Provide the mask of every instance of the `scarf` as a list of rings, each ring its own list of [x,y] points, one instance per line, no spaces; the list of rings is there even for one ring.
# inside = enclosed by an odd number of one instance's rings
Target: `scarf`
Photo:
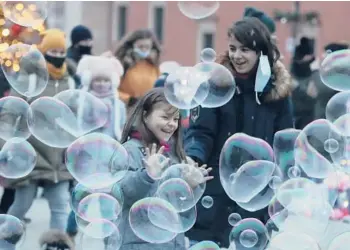
[[[165,142],[160,142],[159,144],[164,147],[164,151],[165,153],[169,153],[171,151],[171,147],[169,143]],[[130,137],[134,139],[142,140],[142,138],[141,133],[137,131],[134,131],[132,132]]]
[[[66,63],[63,64],[61,68],[57,68],[52,65],[53,64],[47,63],[47,68],[50,76],[55,80],[59,80],[63,78],[66,73],[67,70]]]

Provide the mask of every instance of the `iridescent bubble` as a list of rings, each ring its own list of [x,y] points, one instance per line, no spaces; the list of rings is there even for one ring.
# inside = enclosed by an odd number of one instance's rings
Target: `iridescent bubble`
[[[219,250],[220,248],[217,244],[211,241],[202,241],[194,245],[190,248],[188,249],[191,250]]]
[[[231,226],[233,226],[239,222],[242,218],[241,217],[238,213],[231,213],[228,218],[228,221]]]
[[[346,49],[347,50],[341,50],[333,52],[327,55],[321,64],[320,69],[320,76],[323,83],[328,87],[335,90],[340,91],[346,91],[350,89],[346,83],[350,80],[349,74],[350,60],[350,50]]]
[[[328,102],[326,108],[326,118],[331,122],[333,122],[344,115],[350,113],[350,91],[343,91],[345,92],[340,92],[332,96],[332,97]]]
[[[266,223],[265,226],[267,230],[269,238],[270,239],[274,237],[279,231],[279,229],[274,221],[275,220],[270,218]]]
[[[269,187],[272,189],[278,189],[281,185],[283,182],[279,176],[273,176],[270,181],[269,183]]]
[[[2,52],[2,56],[4,59],[1,65],[3,71],[5,76],[12,88],[20,94],[29,98],[36,96],[42,93],[46,87],[49,79],[45,58],[37,48],[31,45],[23,44],[14,44],[9,47],[4,51]]]
[[[157,197],[167,201],[174,206],[174,207],[178,212],[182,212],[186,211],[195,205],[194,196],[192,189],[187,183],[185,180],[178,178],[173,178],[163,182],[158,188],[157,193]]]
[[[208,196],[204,196],[201,201],[201,203],[203,207],[208,209],[212,207],[214,203],[214,201],[212,197]]]
[[[246,229],[248,230],[244,230],[240,235],[239,238],[241,245],[247,248],[251,248],[255,246],[256,245],[258,241],[258,237],[255,231],[250,229]]]
[[[62,148],[66,148],[76,139],[76,135],[70,133],[76,126],[74,114],[71,111],[68,106],[63,103],[55,98],[49,97],[40,97],[31,103],[30,107],[30,111],[28,117],[28,124],[29,130],[36,139],[47,145],[51,147]]]
[[[195,95],[194,98],[202,107],[213,108],[220,107],[224,105],[229,102],[232,98],[235,92],[236,88],[236,84],[231,72],[227,68],[220,64],[213,62],[201,62],[193,67],[203,74],[207,75],[207,81],[209,85],[209,90],[207,95],[204,100],[200,100]]]
[[[105,125],[109,117],[109,111],[106,105],[98,98],[88,92],[80,90],[68,90],[60,92],[53,97],[57,99],[63,103],[68,106],[76,118],[76,126],[72,128],[71,134],[76,135],[77,138],[82,135],[97,129]]]
[[[221,4],[217,1],[208,2],[198,1],[182,1],[178,2],[178,7],[181,12],[187,17],[191,19],[202,19],[210,16],[214,14],[218,9],[220,5]]]
[[[80,234],[80,236],[77,240],[77,247],[81,250],[94,250],[98,249],[111,250],[119,250],[122,244],[122,236],[118,228],[115,228],[115,229],[112,234],[104,238],[97,237],[93,237],[89,234]],[[91,227],[92,228],[97,226],[92,224]]]
[[[288,176],[290,179],[295,178],[297,178],[301,176],[301,171],[299,167],[297,166],[292,166],[294,167],[290,167],[288,170]]]
[[[202,50],[200,55],[202,63],[203,62],[214,62],[216,59],[216,53],[214,49],[210,48],[206,48]]]
[[[162,62],[159,67],[161,73],[166,73],[171,74],[181,67],[181,66],[178,62],[172,61],[164,61],[166,62]]]
[[[284,178],[288,178],[288,169],[293,166],[295,165],[294,150],[295,142],[296,138],[300,135],[301,130],[291,129],[284,129],[286,130],[282,130],[275,133],[273,144],[273,150],[276,164],[278,165],[281,170],[282,173]]]
[[[150,156],[147,161],[149,165],[154,165],[163,164],[164,162],[167,158],[162,154],[154,154]],[[158,173],[153,173],[147,169],[146,168],[147,173],[153,180],[157,180],[161,179],[164,173],[169,166],[169,164],[166,164],[162,170],[162,171],[156,172]]]
[[[92,221],[98,219],[113,220],[117,218],[121,212],[122,207],[116,199],[110,195],[103,193],[93,193],[82,199],[78,206],[77,215],[83,219],[88,221]]]
[[[21,246],[24,241],[25,237],[25,225],[17,218],[11,215],[1,214],[0,215],[0,249],[7,250],[11,250]]]
[[[77,225],[80,231],[88,236],[92,238],[99,239],[103,239],[110,236],[117,230],[118,230],[118,226],[117,226],[120,221],[120,219],[111,221],[106,219],[95,219],[88,221],[83,219],[76,214],[75,213],[75,217]]]
[[[267,231],[264,225],[257,219],[250,218],[248,219],[244,219],[237,223],[233,228],[230,234],[229,238],[230,242],[234,243],[237,249],[243,250],[247,249],[258,250],[264,249],[268,241]]]
[[[246,135],[242,133],[237,133],[229,138],[224,145],[221,151],[219,167],[221,183],[226,193],[232,200],[242,202],[248,202],[268,184],[276,168],[273,162],[273,151],[269,144],[263,140]],[[251,182],[253,188],[247,184],[242,183],[240,180],[250,178],[248,173],[252,173],[255,176],[259,177],[258,181]],[[254,167],[258,165],[264,165],[262,169]],[[254,160],[258,160],[258,162],[248,163]],[[249,186],[247,189],[239,185]],[[242,168],[241,168],[244,164],[249,164]],[[242,175],[240,179],[239,175]]]
[[[25,140],[29,138],[30,134],[29,129],[27,124],[28,114],[30,107],[28,103],[21,98],[9,96],[10,97],[5,97],[0,99],[0,138],[6,141],[6,140],[10,139],[14,137],[25,139]]]
[[[26,141],[21,138],[12,138],[5,143],[0,152],[0,175],[6,178],[16,179],[24,177],[28,175],[35,167],[37,158],[37,154],[33,147]]]
[[[326,151],[330,153],[334,153],[339,149],[339,145],[338,141],[337,141],[334,139],[329,139],[325,141],[324,147]]]
[[[169,75],[166,79],[164,87],[164,92],[166,97],[170,104],[180,109],[191,109],[196,107],[204,101],[207,96],[209,92],[209,85],[208,83],[209,75],[201,72],[194,67],[180,67],[174,72]]]
[[[345,250],[348,245],[349,247],[350,241],[350,232],[345,232],[335,237],[331,242],[328,248],[328,250]]]
[[[274,237],[271,240],[269,244],[269,249],[273,250],[274,249],[292,250],[301,249],[314,250],[318,250],[320,249],[316,241],[310,236],[304,233],[292,232],[285,231],[278,234]]]
[[[159,223],[164,222],[165,219],[169,223],[173,222],[177,225],[179,222],[179,218],[176,210],[172,206],[171,204],[159,198],[152,198],[148,197],[140,200],[134,203],[129,212],[129,220],[130,226],[134,234],[139,238],[147,242],[158,244],[165,243],[170,241],[175,238],[177,234],[161,228],[156,226],[150,221],[149,216],[149,210],[154,211],[158,211],[157,217],[152,217],[157,219]]]
[[[128,170],[129,160],[127,152],[121,144],[107,135],[99,133],[92,133],[81,137],[76,140],[67,148],[66,155],[66,163],[67,169],[78,182],[91,189],[99,189],[109,187],[123,178]]]

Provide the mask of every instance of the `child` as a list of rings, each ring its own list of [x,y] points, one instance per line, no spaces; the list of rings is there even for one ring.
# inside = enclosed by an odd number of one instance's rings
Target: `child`
[[[121,135],[122,129],[126,121],[126,111],[125,104],[116,95],[116,91],[118,88],[120,83],[120,79],[124,72],[122,65],[117,59],[98,56],[85,55],[80,61],[77,68],[77,75],[81,78],[82,90],[87,91],[101,100],[105,103],[110,111],[110,116],[106,124],[95,132],[98,132],[106,134],[117,140],[121,140]]]
[[[159,174],[164,165],[170,161],[172,164],[187,161],[182,144],[180,114],[179,110],[169,104],[165,97],[163,88],[154,88],[141,98],[132,111],[131,116],[124,129],[121,141],[129,154],[130,158],[129,172],[121,182],[120,185],[124,195],[123,217],[120,226],[120,231],[123,235],[123,244],[119,250],[173,250],[185,250],[185,239],[183,234],[177,235],[173,240],[163,244],[153,244],[138,238],[131,229],[128,218],[130,207],[137,201],[146,197],[152,197],[158,187],[159,183],[151,177]],[[150,164],[150,156],[156,153],[161,154],[164,153],[169,159],[160,164]],[[200,168],[204,175],[200,183],[202,183],[212,179],[212,177],[207,175],[211,170],[210,168],[206,170],[204,165]],[[185,178],[188,183],[195,179],[190,175]]]

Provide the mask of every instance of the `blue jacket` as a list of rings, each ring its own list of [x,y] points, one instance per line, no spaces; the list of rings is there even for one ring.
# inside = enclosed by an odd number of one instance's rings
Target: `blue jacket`
[[[219,163],[220,153],[226,140],[235,133],[242,132],[248,135],[263,139],[272,146],[274,134],[280,130],[293,127],[293,120],[291,108],[290,97],[291,82],[289,74],[281,62],[277,62],[272,70],[273,76],[265,89],[263,94],[259,99],[262,104],[257,104],[254,90],[255,78],[249,82],[245,81],[243,85],[239,86],[239,80],[236,78],[237,88],[235,95],[228,103],[221,107],[217,108],[204,108],[198,107],[191,110],[190,121],[190,126],[185,135],[185,148],[186,154],[200,163],[204,163],[213,168],[212,174],[215,178],[207,183],[205,195],[213,196],[214,204],[210,209],[205,209],[201,205],[197,205],[198,213],[196,224],[186,235],[191,239],[199,241],[204,240],[211,240],[221,244],[221,247],[228,247],[229,232],[232,227],[227,222],[229,214],[233,212],[239,212],[243,218],[248,217],[253,217],[266,221],[267,213],[263,210],[252,213],[245,211],[237,206],[225,193],[220,183],[219,170]],[[233,68],[227,55],[222,58],[220,63],[225,66],[233,73]]]

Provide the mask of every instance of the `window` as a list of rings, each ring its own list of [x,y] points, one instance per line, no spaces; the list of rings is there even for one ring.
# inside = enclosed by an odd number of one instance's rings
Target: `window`
[[[214,50],[214,34],[209,32],[207,32],[203,34],[202,42],[203,41],[202,49],[207,48],[213,48]]]
[[[216,28],[216,20],[214,19],[208,19],[206,20],[202,20],[198,22],[197,39],[196,60],[200,62],[200,55],[201,51],[205,48],[211,48],[215,50],[215,46]]]
[[[120,5],[118,8],[118,38],[117,36],[118,40],[119,40],[123,38],[127,31],[127,17],[128,7],[125,5]]]
[[[165,3],[163,2],[152,2],[150,3],[149,20],[149,25],[150,29],[152,29],[155,35],[160,43],[163,43],[164,39],[164,29],[165,9]]]

